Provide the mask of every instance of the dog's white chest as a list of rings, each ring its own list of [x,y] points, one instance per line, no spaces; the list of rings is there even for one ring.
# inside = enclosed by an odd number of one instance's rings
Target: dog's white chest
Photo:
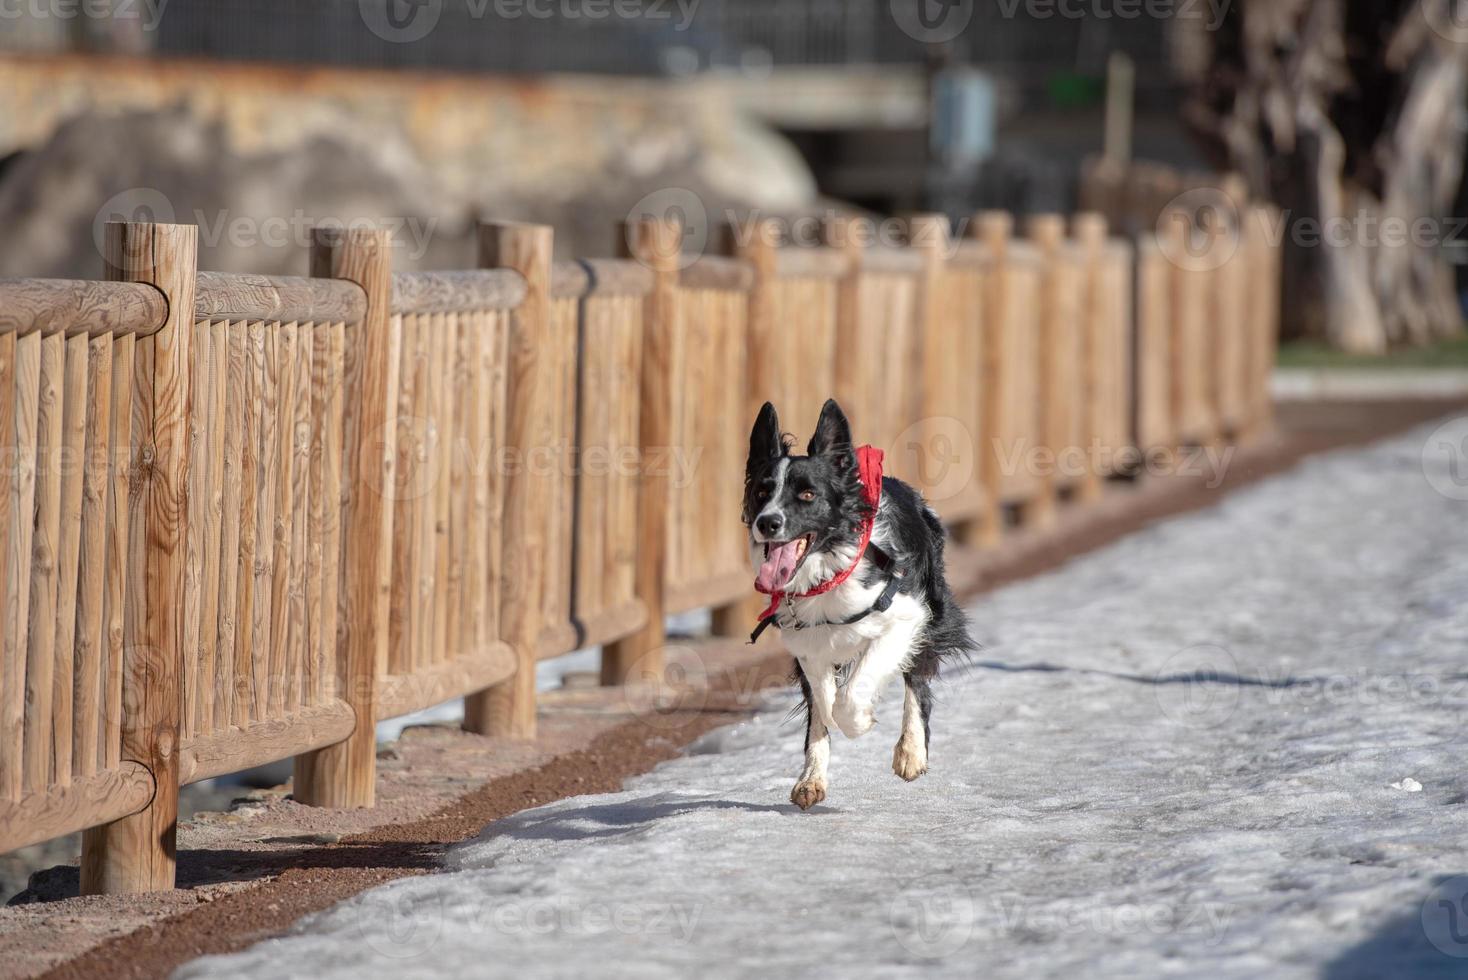
[[[852,623],[843,622],[871,609],[882,591],[882,582],[868,588],[850,580],[826,594],[805,599],[788,599],[781,611],[782,638],[792,654],[803,662],[830,667],[841,667],[857,659],[873,640],[879,640],[895,631],[910,636],[914,625],[926,618],[926,609],[910,595],[898,594],[886,611],[872,613]]]

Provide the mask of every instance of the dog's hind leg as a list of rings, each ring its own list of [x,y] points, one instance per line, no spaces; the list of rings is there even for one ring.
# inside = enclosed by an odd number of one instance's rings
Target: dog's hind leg
[[[875,704],[882,690],[910,659],[915,637],[922,623],[921,619],[913,617],[895,620],[884,633],[868,641],[865,651],[857,658],[850,671],[850,675],[837,697],[833,714],[836,726],[849,738],[856,738],[870,730],[875,721]]]
[[[827,786],[826,775],[830,752],[830,739],[828,727],[822,716],[829,716],[830,693],[825,688],[834,688],[834,675],[825,667],[827,678],[818,677],[815,690],[802,665],[797,661],[797,671],[806,708],[807,728],[805,747],[805,765],[798,781],[791,794],[791,801],[803,811],[825,799]],[[823,702],[826,706],[824,711],[819,710]],[[816,700],[824,696],[826,701]]]
[[[929,725],[932,703],[932,694],[928,675],[916,668],[904,674],[904,704],[902,730],[893,755],[893,772],[905,780],[911,782],[927,771]]]

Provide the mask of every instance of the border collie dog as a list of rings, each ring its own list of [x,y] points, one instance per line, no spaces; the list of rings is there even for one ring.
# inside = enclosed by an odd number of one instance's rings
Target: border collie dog
[[[911,782],[927,770],[932,683],[943,660],[974,649],[965,620],[944,577],[942,522],[912,486],[880,475],[881,452],[853,445],[848,420],[835,400],[826,401],[805,456],[791,456],[792,439],[782,434],[775,407],[765,403],[751,432],[743,511],[758,590],[772,596],[755,636],[770,624],[778,627],[795,660],[807,718],[805,765],[790,798],[803,811],[825,799],[832,727],[853,739],[872,729],[877,695],[900,672],[905,691],[902,727],[893,757],[893,772]]]

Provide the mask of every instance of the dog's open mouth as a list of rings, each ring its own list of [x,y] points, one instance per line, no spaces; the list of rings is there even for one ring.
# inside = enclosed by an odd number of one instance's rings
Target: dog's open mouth
[[[773,542],[765,544],[765,557],[758,571],[756,582],[757,588],[768,593],[788,587],[812,543],[815,535],[807,534],[787,542]]]

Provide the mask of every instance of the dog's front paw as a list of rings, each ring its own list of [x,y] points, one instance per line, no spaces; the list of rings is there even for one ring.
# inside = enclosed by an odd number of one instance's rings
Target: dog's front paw
[[[913,740],[904,738],[899,741],[894,750],[893,761],[893,772],[904,780],[910,782],[916,779],[927,771],[926,751]]]
[[[804,811],[821,802],[826,798],[826,782],[821,779],[807,779],[796,784],[791,794],[791,802]]]
[[[854,739],[870,731],[875,722],[874,708],[870,703],[860,702],[853,699],[840,699],[834,707],[834,720],[844,735]]]

